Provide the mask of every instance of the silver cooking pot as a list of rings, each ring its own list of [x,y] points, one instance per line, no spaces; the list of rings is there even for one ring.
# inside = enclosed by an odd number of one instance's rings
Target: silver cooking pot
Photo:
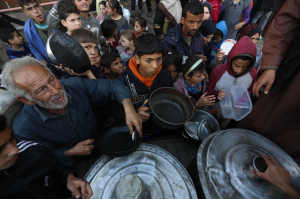
[[[220,128],[217,120],[209,113],[205,111],[201,110],[197,110],[194,114],[190,121],[184,124],[184,127],[182,133],[183,136],[188,143],[195,146],[200,146],[203,140],[211,134],[215,132],[220,130]]]

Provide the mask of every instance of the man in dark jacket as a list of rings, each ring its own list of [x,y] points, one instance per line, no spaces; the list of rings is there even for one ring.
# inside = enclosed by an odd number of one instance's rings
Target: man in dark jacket
[[[183,10],[181,20],[181,24],[177,24],[176,26],[172,28],[164,35],[164,39],[162,39],[162,42],[164,49],[169,49],[179,54],[188,55],[203,55],[203,37],[202,33],[198,31],[198,30],[201,25],[204,14],[204,10],[202,4],[198,1],[193,1],[186,4]]]
[[[70,167],[61,163],[43,146],[37,143],[29,141],[22,141],[17,144],[12,129],[6,125],[6,118],[0,114],[0,182],[1,198],[5,199],[10,198],[20,198],[24,199],[41,198],[47,197],[48,198],[58,198],[71,197],[71,192],[75,198],[82,198],[89,199],[93,193],[89,184],[83,180],[79,179],[74,176],[74,170]]]
[[[93,80],[76,77],[62,80],[58,80],[48,68],[35,59],[30,57],[25,57],[14,59],[6,63],[3,71],[1,80],[11,94],[24,104],[20,111],[15,115],[12,126],[15,135],[18,140],[31,140],[43,145],[49,149],[56,156],[58,160],[68,165],[72,165],[76,156],[80,156],[89,155],[93,148],[92,144],[98,133],[97,123],[93,113],[92,106],[100,102],[112,100],[116,100],[123,105],[126,114],[125,116],[130,132],[133,132],[132,125],[134,125],[141,134],[141,118],[136,112],[132,104],[130,92],[126,88],[120,80],[109,80],[97,79]]]

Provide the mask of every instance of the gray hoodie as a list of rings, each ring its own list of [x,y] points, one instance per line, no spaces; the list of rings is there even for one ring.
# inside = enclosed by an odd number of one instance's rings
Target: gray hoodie
[[[49,26],[54,29],[66,32],[68,30],[61,24],[59,16],[57,12],[57,6],[58,2],[56,2],[53,6],[49,13],[49,14],[47,17],[47,21],[46,21],[48,25]],[[99,39],[101,35],[101,30],[99,21],[95,18],[89,14],[89,15],[88,19],[83,18],[80,14],[80,16],[82,24],[82,28],[88,29],[89,30],[96,34]]]

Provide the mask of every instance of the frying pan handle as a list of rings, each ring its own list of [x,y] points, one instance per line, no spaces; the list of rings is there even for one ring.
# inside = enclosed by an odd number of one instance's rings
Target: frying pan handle
[[[197,134],[199,138],[199,140],[200,140],[202,136],[201,137],[202,133],[201,130],[201,126],[202,126],[204,122],[208,121],[209,123],[208,119],[203,119],[205,120],[202,120],[200,124],[198,126],[197,130]]]
[[[135,126],[133,126],[132,139],[134,141],[135,141],[138,135],[137,130]]]
[[[111,43],[108,43],[109,51],[107,52],[111,52]]]
[[[189,97],[193,104],[193,106],[196,106],[197,102],[195,99],[190,96]]]
[[[147,104],[143,104],[142,107],[149,107],[150,109],[150,106],[148,102]],[[152,110],[148,110],[150,111],[145,111],[145,113],[152,114],[153,113]]]

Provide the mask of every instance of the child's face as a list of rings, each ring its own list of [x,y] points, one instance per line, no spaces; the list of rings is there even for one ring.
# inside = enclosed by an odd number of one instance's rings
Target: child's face
[[[14,38],[9,40],[10,45],[11,44],[18,45],[22,45],[23,43],[23,39],[15,30],[14,32],[13,35],[14,33]]]
[[[214,37],[212,39],[213,43],[216,44],[217,44],[221,42],[223,38],[219,35],[214,35]]]
[[[215,34],[213,34],[203,37],[203,45],[205,45],[210,42],[214,35]]]
[[[119,76],[123,71],[124,73],[124,67],[120,57],[119,56],[116,60],[111,62],[110,67],[110,73],[115,74],[113,75]]]
[[[106,7],[104,5],[100,4],[100,6],[99,6],[101,14],[104,15],[106,14]]]
[[[75,13],[71,13],[66,19],[67,20],[61,20],[62,25],[66,27],[68,30],[68,32],[72,32],[77,29],[81,29],[82,27],[82,25],[80,15],[79,15]]]
[[[144,32],[145,28],[142,28],[138,22],[136,21],[135,20],[134,30],[137,31],[135,32],[139,34],[140,33]]]
[[[97,44],[93,43],[80,43],[82,47],[83,47],[87,54],[90,60],[91,64],[91,65],[95,65],[97,59],[96,58],[98,54],[98,48]]]
[[[206,7],[202,7],[204,8],[204,12],[203,21],[206,20],[208,20],[210,16],[210,13],[208,8]]]
[[[205,78],[204,73],[203,75],[203,70],[202,72],[198,71],[195,71],[191,77],[187,75],[185,75],[185,79],[189,79],[192,83],[197,84],[201,83]]]
[[[89,4],[87,0],[75,0],[74,2],[77,8],[80,12],[88,12],[89,10]]]
[[[126,38],[123,36],[121,36],[120,39],[121,46],[125,49],[126,49],[130,48],[133,44],[133,41],[132,40],[130,41]]]
[[[255,34],[250,38],[253,42],[255,45],[258,41],[260,36],[260,33],[257,33]]]
[[[147,77],[145,78],[150,78],[156,74],[158,70],[162,63],[162,53],[156,53],[148,55],[143,55],[140,57],[136,55],[135,57],[136,59],[137,64],[139,65],[138,70],[142,76]]]
[[[105,7],[106,11],[106,14],[110,16],[114,14],[115,12],[115,10],[114,12],[110,6],[108,1],[106,1],[106,9]]]
[[[178,71],[176,70],[176,66],[174,65],[169,65],[171,66],[166,67],[166,71],[167,69],[170,73],[172,77],[174,83],[177,79],[178,77]]]
[[[39,6],[39,4],[35,2],[32,2],[27,5],[24,5],[23,10],[26,15],[31,17],[36,23],[40,24],[44,24],[46,20],[46,19],[42,11],[42,8],[40,4]]]
[[[251,62],[251,61],[248,60],[234,59],[232,61],[232,67],[233,71],[237,74],[241,74],[243,72],[250,66]]]

